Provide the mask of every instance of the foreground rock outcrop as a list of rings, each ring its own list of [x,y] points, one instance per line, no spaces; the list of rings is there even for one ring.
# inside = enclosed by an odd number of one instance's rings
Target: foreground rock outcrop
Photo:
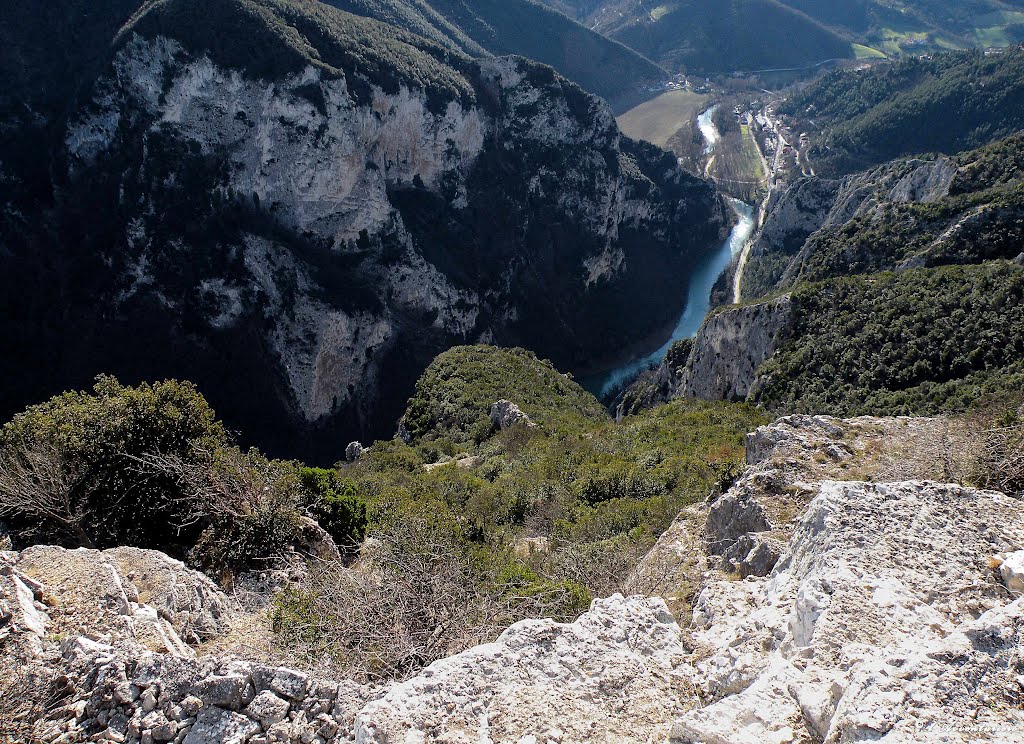
[[[904,741],[977,741],[989,735],[1008,742],[1024,734],[1023,664],[1024,600],[1012,598],[987,563],[990,553],[1024,545],[1024,518],[1017,502],[1002,494],[928,482],[881,484],[826,482],[820,485],[775,570],[766,578],[715,583],[703,591],[694,610],[695,644],[709,653],[694,665],[709,704],[680,718],[672,737],[687,742]]]
[[[590,611],[571,624],[561,624],[548,620],[532,620],[514,624],[495,641],[432,664],[415,677],[391,688],[385,695],[367,705],[357,716],[357,741],[369,744],[413,744],[426,741],[472,744],[479,742],[607,742],[640,743],[664,740],[679,704],[676,698],[679,686],[686,682],[680,662],[684,653],[681,631],[662,600],[616,596],[594,602]]]
[[[38,547],[0,554],[0,662],[5,678],[46,681],[51,699],[32,729],[43,741],[162,742],[264,744],[356,741],[364,744],[658,742],[677,744],[783,744],[863,742],[1020,742],[1024,737],[1024,509],[1008,495],[958,486],[957,458],[973,436],[960,423],[939,418],[847,419],[791,415],[748,435],[748,467],[731,488],[685,510],[628,580],[629,590],[646,596],[600,598],[573,624],[533,619],[510,626],[496,640],[434,663],[404,680],[375,687],[328,679],[252,653],[256,616],[201,575],[156,552],[131,549],[96,551]]]
[[[357,741],[372,744],[436,741],[601,741],[642,742],[664,739],[681,709],[674,692],[683,682],[683,634],[661,599],[613,597],[595,601],[591,610],[569,625],[535,619],[512,625],[495,641],[433,664],[404,682],[375,688],[344,680],[333,681],[253,657],[253,617],[201,575],[157,552],[125,548],[101,551],[39,547],[0,555],[0,674],[5,679],[24,678],[27,694],[50,700],[46,708],[37,710],[30,731],[42,741],[165,742],[196,744]]]

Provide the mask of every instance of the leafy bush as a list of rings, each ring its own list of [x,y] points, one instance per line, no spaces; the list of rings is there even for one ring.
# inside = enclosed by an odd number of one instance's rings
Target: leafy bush
[[[140,459],[155,454],[192,459],[197,448],[211,451],[226,445],[228,439],[223,426],[193,384],[173,380],[127,388],[111,377],[100,376],[92,393],[65,392],[16,416],[0,430],[0,460],[6,473],[19,472],[37,478],[37,495],[47,497],[41,501],[11,487],[10,478],[0,490],[0,515],[9,517],[15,529],[38,533],[36,537],[94,547],[108,547],[120,544],[147,546],[185,544],[197,534],[187,515],[179,514],[184,492],[168,475],[141,472]],[[38,509],[39,503],[62,501],[62,510]],[[62,495],[54,494],[54,487],[62,489]]]
[[[351,482],[343,480],[336,471],[302,466],[299,470],[300,482],[304,493],[303,501],[306,509],[331,536],[341,549],[352,549],[364,539],[367,523],[367,509],[365,501],[361,498],[356,488]]]
[[[108,376],[99,377],[92,393],[68,392],[20,413],[0,431],[0,516],[6,519],[21,542],[40,541],[99,548],[127,545],[158,549],[183,558],[220,575],[279,553],[298,538],[302,525],[303,505],[324,518],[328,526],[348,542],[361,538],[365,522],[365,507],[333,479],[300,470],[294,463],[270,460],[254,450],[244,452],[232,445],[224,428],[194,384],[172,380],[129,387]]]

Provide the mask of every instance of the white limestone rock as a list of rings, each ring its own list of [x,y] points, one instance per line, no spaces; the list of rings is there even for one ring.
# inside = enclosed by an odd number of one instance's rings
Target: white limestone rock
[[[1004,583],[1009,590],[1019,595],[1024,592],[1024,550],[1020,551],[1016,551],[1000,557],[999,569],[1000,575]]]
[[[190,646],[225,631],[229,622],[231,602],[208,577],[157,551],[123,547],[102,551],[82,549],[71,550],[50,546],[33,546],[17,554],[17,570],[45,585],[50,593],[63,599],[53,612],[53,619],[63,633],[76,634],[114,632],[118,637],[131,640],[158,651],[187,656],[195,655]]]
[[[183,744],[244,744],[253,736],[260,733],[260,725],[254,721],[240,714],[214,707],[203,709],[197,720],[183,740]]]
[[[662,600],[617,596],[593,602],[591,610],[569,625],[547,620],[527,620],[511,626],[496,641],[434,663],[408,681],[395,685],[381,699],[371,702],[358,714],[355,740],[361,744],[396,744],[432,741],[455,743],[551,741],[572,742],[605,741],[646,743],[663,739],[669,732],[681,682],[679,659],[684,652],[679,628]]]
[[[353,441],[346,446],[345,453],[346,461],[350,463],[358,461],[366,451],[366,448],[358,441]]]
[[[704,681],[704,695],[713,703],[681,716],[673,732],[679,742],[808,741],[967,741],[1024,739],[1021,687],[1017,678],[1024,666],[1022,600],[1014,600],[995,582],[988,556],[1024,545],[1024,516],[1017,502],[1002,494],[931,482],[892,483],[824,482],[800,521],[788,549],[768,579],[713,583],[703,591],[694,612],[694,645],[698,650],[695,679]]]
[[[517,424],[522,424],[531,428],[535,426],[528,415],[521,410],[519,406],[508,400],[503,399],[495,402],[491,407],[489,414],[490,419],[493,425],[501,430],[509,428]]]
[[[757,390],[758,378],[757,373],[762,364],[770,358],[786,338],[792,319],[792,304],[789,294],[762,302],[723,310],[709,316],[702,325],[694,339],[693,348],[679,379],[678,386],[672,397],[694,397],[709,400],[744,400]]]

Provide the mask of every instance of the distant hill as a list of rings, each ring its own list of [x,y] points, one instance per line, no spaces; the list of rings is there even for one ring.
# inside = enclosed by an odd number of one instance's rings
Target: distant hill
[[[800,130],[810,131],[815,145],[811,155],[819,174],[849,173],[906,155],[930,152],[953,154],[981,146],[1024,128],[1024,50],[1011,50],[990,57],[978,51],[956,52],[877,66],[867,71],[838,71],[828,74],[781,106],[780,112],[792,118]]]
[[[591,92],[606,98],[613,98],[636,87],[640,82],[664,78],[665,72],[640,54],[585,27],[547,6],[533,0],[325,0],[328,4],[355,14],[375,18],[473,56],[518,54],[552,66],[561,74]]]
[[[555,6],[573,13],[587,25],[671,69],[699,73],[742,71],[806,66],[833,58],[853,57],[849,41],[840,34],[793,8],[776,0],[615,0],[596,5],[588,0],[550,0]]]
[[[786,4],[829,26],[851,33],[855,40],[892,56],[935,51],[958,47],[967,48],[1011,45],[1024,39],[1024,4],[1017,0],[912,0],[901,2],[890,0],[781,0]]]
[[[1024,41],[1024,2],[1017,0],[723,0],[546,0],[547,4],[580,21],[583,25],[617,40],[665,66],[699,72],[717,72],[795,66],[819,62],[830,57],[904,57],[957,49],[1005,47]]]

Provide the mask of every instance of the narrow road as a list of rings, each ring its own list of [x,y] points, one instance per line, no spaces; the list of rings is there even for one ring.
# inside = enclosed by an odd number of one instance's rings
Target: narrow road
[[[759,208],[755,228],[745,242],[739,256],[733,278],[732,293],[732,303],[739,304],[742,300],[742,282],[745,269],[756,234],[762,225],[766,210],[774,191],[778,185],[777,174],[781,171],[784,158],[784,151],[789,144],[783,135],[780,126],[772,117],[768,115],[766,109],[765,116],[776,139],[776,144],[772,166],[768,167],[767,161],[755,137],[754,141],[766,170],[765,181],[767,192]],[[798,151],[797,160],[799,164],[800,155]]]

